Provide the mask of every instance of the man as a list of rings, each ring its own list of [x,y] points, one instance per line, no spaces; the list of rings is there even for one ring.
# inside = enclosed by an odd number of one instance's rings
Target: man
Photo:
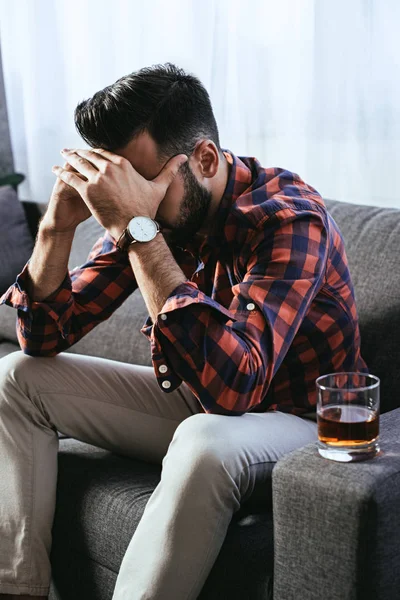
[[[274,464],[283,454],[317,439],[315,378],[331,371],[367,371],[360,353],[360,337],[354,295],[341,235],[318,192],[294,173],[280,168],[263,168],[255,158],[238,157],[221,147],[209,97],[199,80],[169,63],[132,73],[79,104],[74,112],[77,129],[92,150],[63,150],[64,166],[53,166],[57,181],[41,223],[32,257],[0,301],[18,309],[18,333],[21,350],[0,360],[0,597],[47,598],[51,574],[49,557],[57,475],[58,431],[85,442],[163,465],[162,479],[153,494],[124,556],[113,596],[114,600],[197,598],[222,545],[232,516],[255,489],[269,478]],[[150,315],[141,331],[150,340],[152,368],[62,352],[111,315],[139,285]],[[76,226],[93,214],[106,231],[94,245],[85,264],[68,272],[67,265]]]

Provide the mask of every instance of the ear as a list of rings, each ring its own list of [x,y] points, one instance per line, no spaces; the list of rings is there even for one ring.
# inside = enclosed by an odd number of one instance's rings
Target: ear
[[[220,157],[219,152],[214,142],[211,140],[206,139],[201,141],[196,144],[193,154],[199,174],[203,177],[208,178],[212,178],[217,174],[220,162]]]

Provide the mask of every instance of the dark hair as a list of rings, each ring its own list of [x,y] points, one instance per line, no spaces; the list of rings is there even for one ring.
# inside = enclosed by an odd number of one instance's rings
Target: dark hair
[[[221,151],[217,126],[208,93],[198,78],[170,63],[145,68],[122,77],[113,84],[96,93],[90,98],[79,103],[75,110],[74,116],[76,128],[83,139],[92,147],[103,148],[112,151],[122,148],[138,134],[146,130],[158,144],[159,156],[165,158],[181,153],[191,154],[197,142],[202,139],[211,139]]]

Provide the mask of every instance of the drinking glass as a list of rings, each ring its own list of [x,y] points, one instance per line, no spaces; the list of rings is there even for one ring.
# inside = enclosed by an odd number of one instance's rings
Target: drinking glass
[[[325,458],[342,462],[349,462],[371,458],[376,455],[379,450],[379,401],[380,379],[372,374],[353,372],[339,372],[321,376],[316,379],[317,397],[318,451]]]

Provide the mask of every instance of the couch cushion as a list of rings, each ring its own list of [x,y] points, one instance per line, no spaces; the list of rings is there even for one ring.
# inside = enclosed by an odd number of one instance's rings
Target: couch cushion
[[[52,562],[53,580],[50,600],[80,598],[87,600],[111,600],[117,574],[125,551],[143,513],[148,500],[160,480],[161,466],[155,465],[123,456],[71,439],[60,440],[56,509],[53,528]],[[270,598],[273,563],[273,536],[270,498],[271,490],[265,489],[265,512],[251,515],[248,503],[233,518],[224,544],[199,599],[212,600],[219,598],[265,600]],[[102,586],[95,579],[100,571]]]
[[[0,342],[0,359],[5,356],[12,352],[14,352],[20,350],[19,344],[15,344],[10,342]]]
[[[25,216],[24,210],[18,198],[17,193],[10,185],[0,186],[0,296],[12,284],[31,254],[33,247],[33,242]]]
[[[109,319],[96,326],[94,329],[68,350],[70,352],[102,357],[120,361],[151,366],[150,344],[140,330],[148,315],[148,311],[139,288],[117,309]],[[69,264],[70,269],[83,264],[86,260],[92,246],[98,238],[104,231],[95,219],[92,217],[78,226],[73,243]]]
[[[398,391],[400,384],[400,262],[397,255],[400,248],[400,210],[359,205],[330,200],[325,200],[328,210],[339,226],[344,237],[360,320],[361,344],[362,354],[371,372],[381,378],[381,409],[382,413],[400,406]]]

